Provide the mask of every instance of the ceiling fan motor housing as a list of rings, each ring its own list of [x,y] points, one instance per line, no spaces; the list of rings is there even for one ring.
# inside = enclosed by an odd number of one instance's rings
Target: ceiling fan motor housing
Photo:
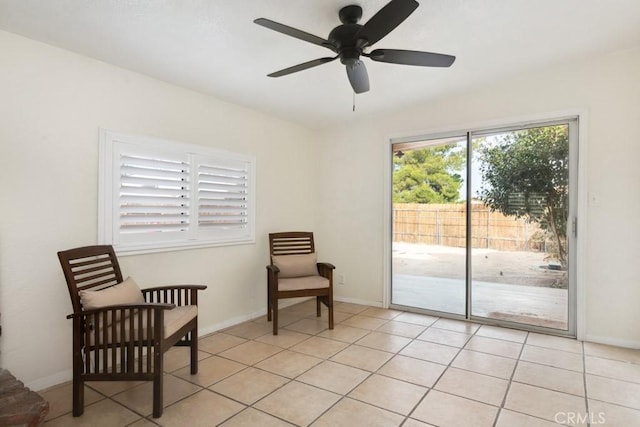
[[[341,62],[346,65],[349,65],[355,61],[357,61],[362,53],[362,48],[357,46],[357,40],[355,37],[362,26],[358,24],[343,24],[333,29],[328,37],[328,41],[337,48]]]
[[[339,12],[339,19],[343,24],[333,29],[328,36],[328,40],[338,51],[341,63],[348,66],[353,66],[357,63],[362,52],[362,48],[358,45],[358,41],[356,37],[362,26],[357,23],[362,18],[362,7],[355,5],[350,5],[342,8]]]

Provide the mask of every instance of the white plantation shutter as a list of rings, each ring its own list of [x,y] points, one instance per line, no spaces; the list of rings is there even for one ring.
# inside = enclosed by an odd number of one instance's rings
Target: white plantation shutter
[[[255,160],[251,157],[173,142],[102,131],[100,147],[100,229],[99,242],[107,244],[113,244],[120,253],[133,252],[144,252],[226,244],[249,243],[254,242],[254,180]]]
[[[198,226],[204,230],[240,230],[247,229],[249,216],[249,192],[250,166],[249,162],[235,161],[219,158],[206,158],[199,161],[197,165],[197,182]]]
[[[154,156],[149,154],[145,156],[134,156],[120,153],[120,185],[118,189],[118,202],[116,207],[119,218],[119,233],[123,241],[137,239],[139,235],[151,233],[186,233],[189,227],[190,177],[188,161],[175,158]]]

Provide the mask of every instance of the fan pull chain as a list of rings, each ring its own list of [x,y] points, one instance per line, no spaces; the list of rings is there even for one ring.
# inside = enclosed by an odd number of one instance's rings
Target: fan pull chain
[[[355,100],[355,90],[353,93],[353,103],[352,110],[354,113],[356,109]]]

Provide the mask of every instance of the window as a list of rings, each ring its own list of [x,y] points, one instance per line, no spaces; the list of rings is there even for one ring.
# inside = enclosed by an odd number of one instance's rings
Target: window
[[[112,244],[119,253],[135,253],[254,242],[255,206],[255,159],[248,156],[147,137],[128,135],[102,130],[100,136],[99,238],[100,244]]]

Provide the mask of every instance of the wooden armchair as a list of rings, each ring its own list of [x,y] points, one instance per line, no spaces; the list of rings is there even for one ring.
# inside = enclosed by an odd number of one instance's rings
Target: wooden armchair
[[[140,290],[130,277],[124,280],[114,251],[111,246],[89,246],[57,252],[69,290],[74,313],[66,317],[73,320],[73,416],[81,416],[84,410],[84,381],[153,380],[153,418],[161,417],[163,409],[163,354],[173,346],[190,346],[191,374],[196,374],[198,369],[197,348],[197,291],[207,289],[202,285],[189,285],[169,286]]]
[[[270,254],[271,265],[267,265],[268,276],[268,321],[273,320],[273,335],[278,335],[278,300],[285,298],[316,296],[317,317],[321,317],[321,301],[328,309],[329,330],[334,328],[333,296],[333,275],[334,265],[327,263],[318,263],[315,251],[313,232],[282,232],[269,234]]]

